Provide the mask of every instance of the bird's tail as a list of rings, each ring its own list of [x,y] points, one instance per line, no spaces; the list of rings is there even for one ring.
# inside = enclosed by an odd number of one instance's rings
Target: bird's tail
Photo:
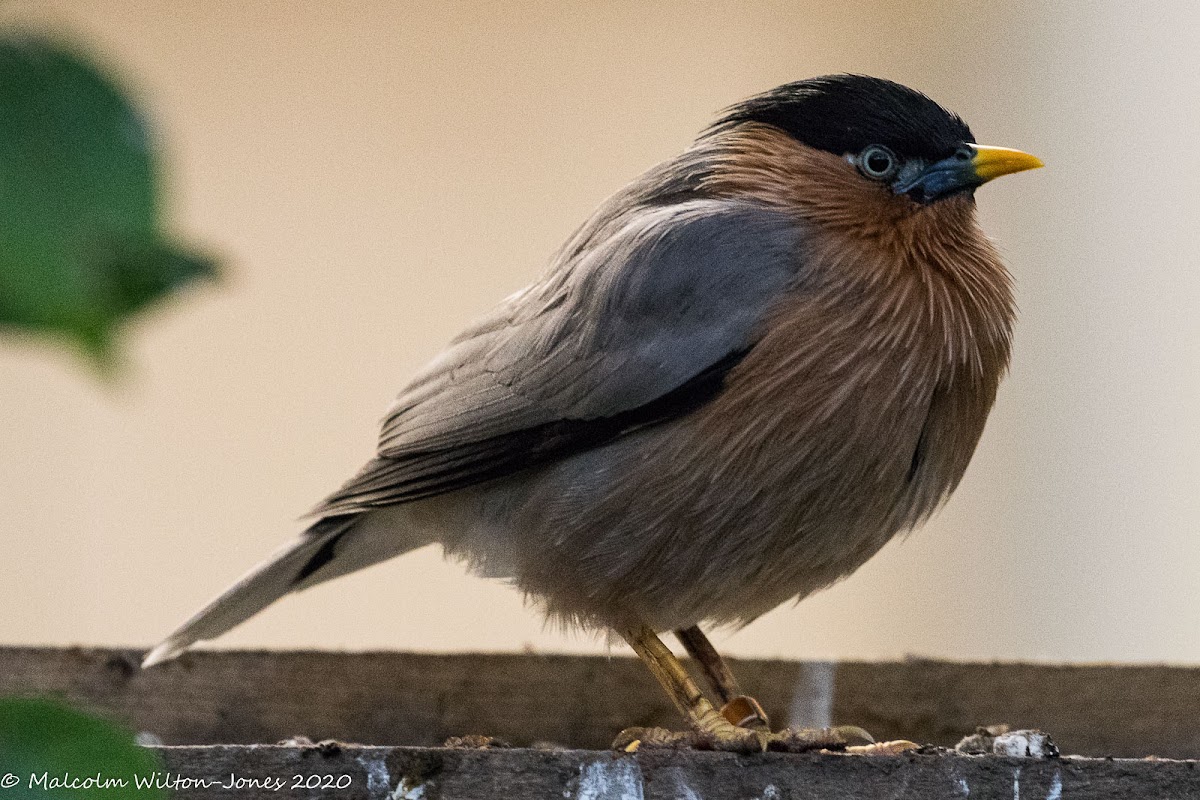
[[[175,658],[196,642],[213,638],[233,628],[285,595],[421,547],[432,540],[414,531],[405,536],[405,530],[371,531],[371,512],[363,514],[347,514],[321,519],[250,572],[201,610],[148,653],[141,664],[143,668]]]

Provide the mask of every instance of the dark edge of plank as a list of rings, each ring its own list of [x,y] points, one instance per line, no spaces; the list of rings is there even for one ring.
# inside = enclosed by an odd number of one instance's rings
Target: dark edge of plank
[[[886,797],[892,800],[926,800],[1015,797],[1043,800],[1131,800],[1200,797],[1200,774],[1194,761],[1075,759],[1036,760],[944,754],[879,757],[827,754],[794,755],[768,754],[745,756],[710,752],[644,751],[633,755],[599,751],[506,749],[468,750],[433,748],[343,746],[327,749],[280,746],[156,747],[171,777],[161,776],[181,800],[337,797],[341,800],[411,800],[525,798],[688,800],[826,800],[830,798]]]

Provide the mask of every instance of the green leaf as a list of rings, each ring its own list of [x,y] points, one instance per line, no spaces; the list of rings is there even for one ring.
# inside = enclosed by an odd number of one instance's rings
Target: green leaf
[[[117,726],[49,700],[8,698],[0,700],[0,796],[8,800],[112,799],[120,797],[136,797],[140,800],[159,800],[168,796],[165,790],[139,787],[133,776],[152,780],[156,772],[161,773],[162,765],[154,752],[135,744],[133,734]]]
[[[100,360],[108,359],[115,329],[127,318],[194,280],[216,274],[213,260],[180,247],[160,230],[156,157],[147,126],[119,90],[96,69],[66,49],[42,39],[10,34],[0,37],[0,327],[69,336]]]

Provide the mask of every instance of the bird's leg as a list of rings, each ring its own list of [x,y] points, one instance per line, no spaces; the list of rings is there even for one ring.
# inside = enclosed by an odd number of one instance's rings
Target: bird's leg
[[[690,657],[699,664],[709,684],[722,702],[727,703],[741,693],[737,680],[730,669],[698,626],[675,630],[675,635]]]
[[[762,730],[770,730],[768,718],[758,701],[751,697],[743,694],[733,673],[698,625],[674,631],[676,636],[691,658],[699,664],[708,683],[723,704],[720,712],[730,723],[739,727]]]
[[[692,734],[674,734],[656,729],[628,729],[620,734],[614,745],[626,749],[635,748],[642,741],[661,746],[695,746],[721,750],[748,752],[765,750],[767,742],[764,733],[736,727],[720,714],[703,694],[681,663],[661,641],[652,629],[644,625],[620,630],[622,636],[646,665],[672,700],[692,730]]]
[[[690,747],[741,752],[760,752],[767,749],[791,752],[805,752],[824,749],[846,749],[849,737],[861,737],[873,742],[865,731],[852,726],[818,729],[788,729],[775,734],[766,729],[751,729],[735,726],[710,703],[679,661],[648,626],[640,626],[621,629],[620,633],[650,670],[686,720],[691,731],[680,733],[658,728],[628,728],[619,734],[613,744],[614,748],[630,751],[643,747]]]

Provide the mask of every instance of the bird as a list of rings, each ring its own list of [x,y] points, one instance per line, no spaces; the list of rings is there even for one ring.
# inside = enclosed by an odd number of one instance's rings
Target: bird
[[[743,691],[704,631],[743,626],[786,601],[800,599],[849,575],[894,537],[918,526],[945,502],[966,471],[1010,360],[1015,304],[1011,275],[977,221],[975,190],[996,177],[1042,166],[1040,159],[1016,149],[979,145],[964,120],[917,90],[883,78],[838,73],[787,83],[731,105],[681,153],[650,169],[600,205],[551,259],[548,270],[462,332],[398,394],[382,421],[376,453],[361,470],[313,510],[309,527],[153,648],[143,662],[147,668],[228,630],[286,595],[434,543],[478,575],[509,581],[552,621],[624,640],[647,666],[688,724],[673,740],[723,750],[806,749],[846,738],[845,730],[773,730],[760,704]],[[673,631],[712,692],[707,695],[660,636]],[[629,730],[629,746],[654,739],[654,731]]]

